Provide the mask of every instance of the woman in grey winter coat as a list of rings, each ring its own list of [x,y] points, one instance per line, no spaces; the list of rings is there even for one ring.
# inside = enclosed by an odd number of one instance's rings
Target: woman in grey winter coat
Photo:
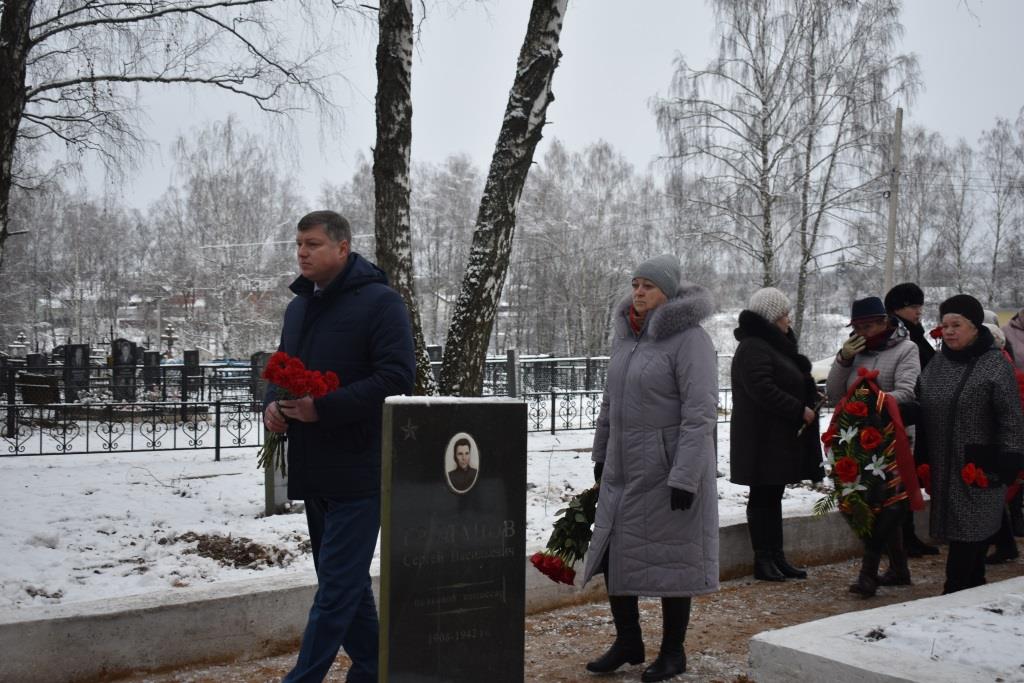
[[[782,581],[788,578],[806,579],[807,572],[788,563],[783,550],[782,499],[786,484],[807,480],[820,480],[823,476],[821,450],[816,414],[812,407],[817,403],[818,395],[809,360],[798,352],[796,337],[789,324],[790,301],[780,290],[768,286],[753,293],[746,310],[740,313],[735,336],[739,344],[734,354],[731,369],[733,408],[730,426],[730,465],[732,482],[750,486],[747,507],[747,523],[755,558],[754,577],[759,580]]]
[[[993,336],[983,324],[984,314],[980,303],[972,296],[961,294],[948,299],[939,306],[944,338],[941,352],[931,361],[920,379],[921,422],[924,448],[930,463],[931,491],[930,532],[932,537],[949,541],[944,594],[984,584],[987,541],[1000,527],[1007,485],[1023,464],[1024,418],[1012,368],[994,345]],[[979,468],[986,474],[982,482],[970,475]]]
[[[633,294],[615,309],[612,353],[593,449],[594,471],[601,488],[584,581],[604,571],[617,638],[606,654],[586,665],[594,673],[608,673],[627,663],[636,664],[645,660],[637,598],[641,595],[662,597],[663,635],[659,657],[643,673],[641,681],[664,681],[686,670],[683,645],[689,618],[690,597],[718,590],[718,520],[714,434],[717,412],[717,377],[716,354],[710,338],[699,323],[713,312],[710,295],[703,287],[681,282],[677,258],[666,255],[639,264],[632,277]]]

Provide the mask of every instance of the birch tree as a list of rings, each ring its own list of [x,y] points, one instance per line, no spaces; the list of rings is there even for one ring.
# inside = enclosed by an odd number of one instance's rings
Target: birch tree
[[[442,393],[448,395],[479,395],[482,389],[484,363],[492,329],[507,273],[520,195],[545,123],[547,108],[553,99],[551,83],[560,58],[559,39],[568,0],[533,0],[527,31],[518,60],[515,77],[482,197],[466,271],[447,337],[440,383]]]
[[[747,257],[761,272],[761,286],[777,286],[783,276],[787,254],[795,254],[797,297],[793,325],[799,330],[807,297],[807,278],[841,249],[849,247],[827,231],[831,223],[852,221],[851,212],[861,211],[876,176],[858,169],[882,166],[876,162],[891,103],[899,96],[910,97],[916,82],[916,65],[911,58],[893,54],[893,43],[900,33],[898,4],[891,0],[851,3],[834,0],[717,0],[714,4],[722,35],[719,55],[704,69],[691,68],[683,59],[678,60],[668,98],[656,100],[654,108],[671,165],[690,169],[691,175],[703,175],[708,194],[692,196],[705,214],[714,236]]]
[[[972,265],[977,252],[975,239],[976,215],[976,203],[971,186],[974,169],[974,150],[961,139],[946,155],[943,185],[944,212],[940,235],[951,272],[952,283],[958,293],[971,292]]]
[[[946,172],[942,154],[946,147],[941,135],[918,127],[909,127],[904,133],[896,242],[896,265],[902,276],[899,280],[908,280],[925,285],[925,265],[935,253],[939,227],[942,219],[942,173]]]
[[[985,179],[990,199],[987,212],[989,241],[986,254],[989,258],[989,272],[986,284],[986,302],[991,307],[995,307],[999,299],[1002,268],[1008,233],[1014,228],[1014,221],[1020,221],[1020,209],[1024,196],[1024,166],[1017,150],[1024,141],[1017,140],[1016,131],[1007,119],[997,118],[994,127],[982,133],[980,141],[979,165]]]
[[[435,393],[435,383],[423,336],[418,303],[415,293],[411,236],[410,201],[410,167],[412,124],[411,78],[412,73],[413,21],[411,0],[381,0],[379,4],[379,39],[376,59],[378,82],[376,105],[377,132],[373,168],[375,195],[375,215],[376,261],[388,276],[390,285],[401,295],[409,314],[416,351],[416,393],[420,395]]]
[[[414,164],[412,203],[413,233],[418,295],[425,339],[428,343],[439,344],[443,342],[457,296],[465,262],[468,254],[482,187],[482,178],[480,172],[465,154],[448,157],[443,164]]]
[[[294,234],[295,216],[302,214],[302,202],[293,179],[278,171],[279,160],[268,141],[245,130],[232,115],[222,122],[213,123],[179,137],[173,146],[180,183],[170,188],[151,209],[151,236],[160,247],[154,269],[173,291],[191,299],[203,298],[207,306],[191,311],[181,330],[182,342],[200,345],[212,354],[238,357],[276,346],[280,316],[290,295],[274,285],[280,274],[294,271],[294,252],[288,246]]]
[[[138,124],[137,88],[147,84],[201,85],[244,97],[265,112],[287,113],[297,107],[313,106],[325,113],[330,111],[329,99],[317,65],[323,50],[315,40],[288,40],[276,26],[269,0],[175,0],[66,2],[62,0],[5,0],[0,6],[0,252],[1,267],[8,230],[11,187],[25,183],[27,158],[18,149],[47,139],[63,144],[74,153],[93,153],[116,169],[135,156],[145,140]]]

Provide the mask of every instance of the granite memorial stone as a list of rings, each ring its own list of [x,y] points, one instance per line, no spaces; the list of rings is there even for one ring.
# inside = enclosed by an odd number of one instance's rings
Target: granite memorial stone
[[[524,677],[526,404],[496,399],[389,398],[384,408],[381,557],[381,636],[380,679],[395,683],[522,682]]]
[[[136,344],[126,339],[117,339],[112,344],[112,358],[113,362],[112,377],[113,396],[115,401],[136,401],[135,381],[137,349]]]
[[[199,350],[185,350],[183,353],[183,363],[181,379],[181,396],[183,401],[188,400],[196,395],[201,399],[202,389],[202,377],[199,362]]]
[[[65,401],[69,403],[75,402],[78,398],[79,394],[89,390],[90,370],[89,362],[90,356],[90,348],[88,344],[69,344],[64,346],[64,371]]]
[[[160,389],[162,383],[161,378],[161,353],[154,351],[145,351],[143,354],[143,380],[146,391],[155,391]]]

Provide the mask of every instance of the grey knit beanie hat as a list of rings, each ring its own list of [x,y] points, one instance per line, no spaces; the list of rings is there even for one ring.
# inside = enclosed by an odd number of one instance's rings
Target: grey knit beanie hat
[[[681,268],[678,260],[674,255],[664,254],[645,261],[637,266],[633,273],[632,278],[645,278],[652,282],[669,298],[676,296],[681,278]]]
[[[774,323],[791,310],[791,302],[783,292],[773,287],[765,287],[757,291],[751,296],[747,309],[768,321]]]

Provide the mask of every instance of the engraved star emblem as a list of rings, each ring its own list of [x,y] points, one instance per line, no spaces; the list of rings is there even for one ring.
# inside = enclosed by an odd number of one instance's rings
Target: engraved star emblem
[[[416,432],[418,428],[418,425],[414,425],[410,417],[405,425],[400,426],[401,432],[402,430],[404,436],[404,440],[416,440]]]

